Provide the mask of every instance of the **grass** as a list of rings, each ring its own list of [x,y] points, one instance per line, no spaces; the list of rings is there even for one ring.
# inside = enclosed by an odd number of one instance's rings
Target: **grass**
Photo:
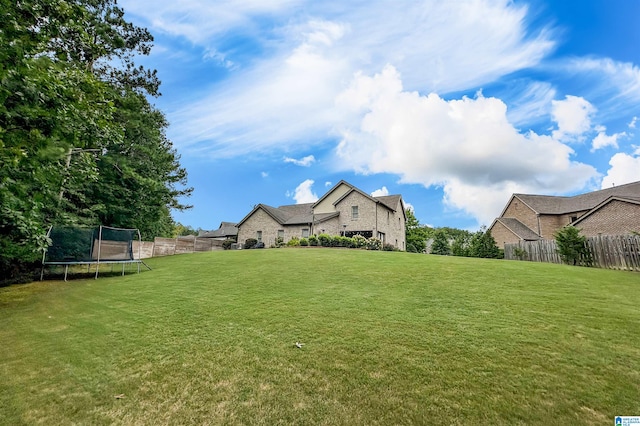
[[[40,282],[0,289],[0,424],[306,424],[345,425],[398,424],[587,425],[612,424],[615,415],[640,415],[640,274],[559,265],[348,250],[312,249],[284,249],[216,252],[151,259],[153,271],[106,278]]]

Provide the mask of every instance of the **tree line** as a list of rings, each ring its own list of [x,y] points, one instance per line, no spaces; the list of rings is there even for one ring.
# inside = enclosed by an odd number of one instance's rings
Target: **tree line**
[[[487,258],[502,258],[504,255],[503,251],[497,246],[495,240],[487,229],[483,227],[478,231],[474,232],[448,227],[434,228],[420,224],[418,220],[410,209],[406,209],[406,214],[407,218],[406,225],[406,233],[407,251],[419,253],[428,252],[432,254]],[[430,243],[429,247],[426,246]]]
[[[149,100],[160,95],[160,82],[155,71],[136,65],[134,57],[149,54],[154,39],[148,30],[129,23],[114,0],[0,0],[0,281],[10,279],[29,269],[48,244],[46,233],[49,225],[103,225],[139,229],[144,239],[173,234],[175,228],[170,211],[188,208],[180,200],[192,192],[186,185],[186,171],[179,163],[179,157],[165,133],[168,124],[164,115]]]

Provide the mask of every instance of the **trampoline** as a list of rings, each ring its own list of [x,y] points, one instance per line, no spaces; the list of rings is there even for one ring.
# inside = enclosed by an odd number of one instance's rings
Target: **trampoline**
[[[96,266],[95,278],[98,279],[100,264],[112,264],[112,270],[114,265],[122,264],[122,275],[125,275],[125,265],[136,265],[139,274],[141,264],[150,269],[140,258],[141,237],[138,229],[128,229],[100,226],[95,228],[65,227],[50,227],[47,236],[52,242],[43,255],[41,275],[40,279],[43,280],[45,267],[50,266],[64,266],[64,280],[67,281],[69,266],[78,265],[87,265],[89,271],[92,265]],[[134,253],[133,243],[138,240],[138,248],[137,257]]]

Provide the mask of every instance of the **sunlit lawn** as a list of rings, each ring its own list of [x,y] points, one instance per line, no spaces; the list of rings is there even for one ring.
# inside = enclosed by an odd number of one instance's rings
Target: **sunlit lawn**
[[[153,271],[105,278],[39,282],[0,289],[0,424],[341,424],[345,425],[396,424],[533,424],[544,425],[613,424],[614,415],[640,415],[640,274],[556,265],[368,251],[306,248],[216,252],[149,259]]]

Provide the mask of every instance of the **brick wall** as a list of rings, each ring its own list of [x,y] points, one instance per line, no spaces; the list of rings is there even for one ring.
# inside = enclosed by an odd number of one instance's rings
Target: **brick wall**
[[[629,234],[633,231],[640,232],[640,205],[632,203],[617,200],[613,200],[592,214],[576,225],[577,228],[581,229],[583,235],[588,236],[597,236],[598,234],[607,235],[625,235]]]
[[[521,239],[509,230],[500,222],[496,222],[491,229],[490,232],[499,248],[503,249],[505,244],[518,243]]]
[[[279,229],[285,229],[286,234],[286,228],[282,226],[263,210],[260,208],[253,213],[239,228],[238,235],[238,243],[243,244],[247,239],[252,238],[257,239],[257,231],[262,231],[262,240],[267,247],[274,244]],[[285,237],[285,242],[289,240]]]
[[[529,228],[538,234],[538,223],[537,214],[530,208],[517,198],[513,197],[501,217],[510,218],[515,218],[517,219]]]

